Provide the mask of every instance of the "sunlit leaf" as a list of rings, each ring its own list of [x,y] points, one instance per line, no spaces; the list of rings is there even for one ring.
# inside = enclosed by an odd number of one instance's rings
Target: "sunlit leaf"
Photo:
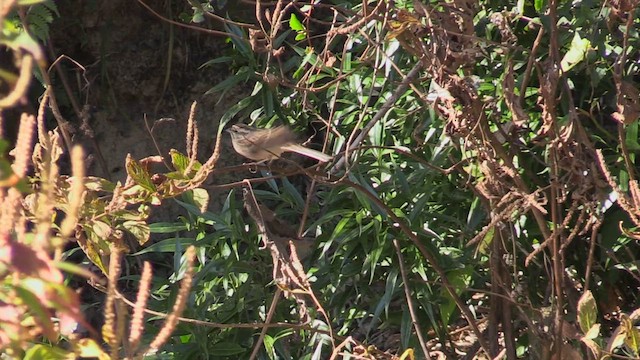
[[[44,359],[51,360],[66,360],[73,356],[72,352],[60,348],[47,345],[43,344],[37,344],[28,349],[25,354],[23,360],[40,360]]]
[[[16,3],[20,6],[22,6],[33,5],[47,1],[48,0],[20,0]]]
[[[561,67],[564,72],[568,71],[583,60],[585,58],[586,54],[590,47],[590,40],[581,38],[577,31],[572,41],[569,49],[561,61]]]
[[[596,303],[591,291],[586,291],[581,297],[578,302],[578,321],[581,329],[584,334],[588,333],[596,323],[597,319],[597,308]]]
[[[76,352],[79,356],[87,358],[97,358],[100,360],[107,360],[112,358],[97,344],[95,340],[91,339],[81,339],[75,343]]]
[[[622,319],[622,324],[620,325],[624,328],[625,336],[624,343],[636,356],[640,351],[640,333],[637,328],[633,326],[633,323],[629,317],[623,314]]]
[[[185,155],[174,149],[172,149],[169,151],[171,158],[172,164],[177,171],[183,174],[187,167],[190,161],[188,157]]]
[[[122,225],[126,230],[134,236],[140,245],[144,245],[149,239],[150,235],[150,231],[149,226],[146,222],[142,221],[125,221]]]
[[[128,174],[135,182],[146,190],[151,192],[155,192],[156,190],[155,184],[154,184],[148,171],[137,161],[132,157],[128,154],[125,165]]]
[[[584,338],[584,339],[589,340],[595,339],[599,336],[600,330],[600,324],[597,323],[593,325],[589,331],[585,333]]]
[[[399,360],[414,360],[415,358],[413,349],[408,349],[404,351]]]
[[[622,325],[617,327],[609,339],[607,343],[607,345],[605,349],[606,351],[611,352],[617,348],[624,344],[626,337],[626,333]]]
[[[297,17],[294,13],[291,13],[290,19],[289,21],[289,25],[291,29],[299,32],[303,32],[306,30],[304,26]]]
[[[141,255],[146,253],[150,253],[167,252],[171,253],[175,252],[178,246],[177,243],[179,242],[181,248],[185,248],[195,243],[195,239],[191,238],[172,238],[157,242],[133,254],[134,256]]]
[[[160,222],[154,223],[149,225],[149,229],[151,233],[172,233],[186,230],[187,226],[182,223],[173,223]]]

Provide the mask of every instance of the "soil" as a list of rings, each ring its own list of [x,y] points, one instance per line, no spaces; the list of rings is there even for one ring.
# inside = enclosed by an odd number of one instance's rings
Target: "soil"
[[[88,154],[88,173],[115,181],[124,181],[126,177],[124,164],[127,153],[137,159],[160,154],[166,157],[171,148],[185,153],[186,126],[190,107],[194,100],[198,102],[196,119],[200,133],[198,158],[204,162],[212,153],[218,121],[230,103],[235,104],[246,93],[244,88],[226,95],[222,100],[219,94],[204,95],[207,90],[231,74],[224,65],[199,69],[203,63],[223,55],[228,46],[224,39],[170,24],[155,16],[137,2],[128,0],[106,1],[56,1],[61,16],[51,25],[50,55],[52,60],[64,54],[59,71],[52,75],[57,87],[58,101],[63,113],[71,124],[74,142],[83,144]],[[151,3],[153,10],[169,18],[176,18],[175,14],[193,12],[187,2],[181,1],[171,5],[167,2]],[[219,165],[242,162],[230,148],[229,139],[225,138],[223,152]],[[155,212],[154,217],[170,221],[176,215]],[[89,127],[82,127],[81,114],[86,114]],[[65,89],[61,76],[65,77],[68,85]],[[209,27],[216,25],[204,23],[198,26]],[[78,105],[73,107],[72,96]]]

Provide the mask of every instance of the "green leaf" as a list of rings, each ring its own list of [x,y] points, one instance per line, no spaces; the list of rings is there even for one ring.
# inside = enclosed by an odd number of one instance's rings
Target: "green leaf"
[[[21,49],[31,53],[36,60],[41,60],[44,58],[44,54],[38,42],[26,32],[14,27],[11,22],[5,19],[3,26],[3,30],[0,37],[0,44],[3,44],[12,49],[18,51]]]
[[[192,22],[197,24],[201,23],[205,20],[204,13],[200,10],[195,10],[193,15],[191,19]]]
[[[622,320],[623,324],[621,325],[624,327],[626,334],[624,342],[627,347],[633,351],[633,354],[637,356],[640,351],[640,333],[637,328],[633,326],[631,319],[625,315]]]
[[[405,350],[401,356],[400,356],[399,360],[407,360],[407,359],[411,360],[415,359],[414,353],[414,349],[410,348],[410,349]]]
[[[198,69],[199,70],[203,69],[205,67],[221,63],[228,63],[233,62],[234,58],[230,56],[223,56],[208,61],[202,64]]]
[[[206,209],[210,200],[208,190],[200,188],[197,188],[184,193],[184,198],[190,203],[198,208],[202,213],[202,209]]]
[[[222,131],[229,121],[241,111],[250,105],[252,100],[250,97],[248,97],[241,100],[237,103],[230,107],[228,111],[224,114],[220,120],[220,122],[217,133],[217,136],[221,136]]]
[[[245,353],[246,349],[234,342],[221,342],[212,346],[212,352],[218,356],[231,356],[240,354]]]
[[[174,169],[183,174],[186,169],[188,166],[189,162],[189,158],[185,155],[174,149],[171,149],[169,152]]]
[[[640,143],[638,142],[639,136],[639,122],[635,121],[625,127],[625,142],[627,146],[629,151],[633,151],[635,152],[640,151]]]
[[[271,360],[276,359],[276,354],[274,345],[275,343],[275,339],[269,335],[267,334],[264,338],[263,343],[267,354]]]
[[[369,324],[367,334],[372,330],[376,329],[380,316],[383,310],[388,310],[388,308],[391,304],[395,292],[398,287],[398,271],[400,270],[393,268],[395,269],[391,269],[387,279],[384,293],[378,302],[370,320],[372,322]]]
[[[57,268],[68,273],[87,278],[90,278],[94,275],[86,268],[72,263],[61,261],[57,261],[53,263]],[[79,250],[77,247],[72,250]]]
[[[587,340],[591,340],[596,339],[599,335],[600,328],[600,324],[596,323],[597,324],[594,324],[584,336],[583,339]]]
[[[582,39],[578,33],[576,32],[572,41],[569,49],[561,61],[561,67],[564,72],[566,72],[582,61],[590,48],[590,41],[587,39]]]
[[[106,274],[108,272],[105,265],[102,260],[100,253],[100,244],[93,241],[91,234],[96,234],[90,230],[93,229],[87,225],[84,226],[85,231],[88,231],[90,239],[79,240],[78,243],[81,248],[88,258]],[[97,241],[101,239],[96,239]]]
[[[493,240],[495,235],[495,226],[491,226],[490,228],[480,242],[477,247],[476,252],[482,253],[480,254],[486,255],[490,253],[489,247]]]
[[[307,229],[314,229],[321,225],[333,220],[336,218],[341,218],[339,219],[347,218],[347,219],[352,217],[356,214],[353,210],[347,209],[337,209],[323,214],[314,222],[307,227]]]
[[[626,337],[626,332],[621,330],[623,329],[621,324],[614,332],[607,343],[607,345],[605,349],[606,351],[611,352],[617,348],[624,344]]]
[[[150,192],[156,192],[156,187],[152,180],[150,175],[148,171],[143,167],[134,159],[128,154],[125,165],[127,173],[135,183],[139,185],[146,190]]]
[[[24,6],[33,5],[45,2],[46,0],[20,0],[16,3],[20,6]]]
[[[170,238],[153,244],[148,247],[137,252],[131,255],[136,256],[141,255],[147,253],[162,253],[166,252],[171,253],[175,252],[178,247],[185,248],[197,242],[194,238]]]
[[[111,236],[113,232],[113,230],[110,225],[104,222],[97,220],[87,224],[91,226],[91,230],[95,233],[98,239],[103,240],[108,240]]]
[[[150,237],[150,231],[149,226],[146,222],[142,221],[125,221],[122,225],[124,229],[133,235],[137,240],[140,245],[144,245],[148,241]]]
[[[289,200],[294,207],[298,209],[303,209],[305,202],[302,196],[296,187],[286,178],[286,177],[282,179],[283,189],[283,195],[285,195],[287,200]]]
[[[197,216],[204,217],[204,215],[199,207],[193,204],[192,201],[184,201],[176,200],[176,202],[186,209],[189,213]]]
[[[246,35],[245,30],[238,26],[228,22],[224,23],[226,31],[236,36],[230,36],[229,39],[234,45],[236,49],[244,59],[249,61],[251,64],[255,63],[255,55],[252,50],[249,42]]]
[[[253,73],[251,69],[245,66],[239,69],[235,74],[228,77],[224,80],[216,84],[216,85],[205,92],[205,95],[209,95],[221,91],[225,92],[239,84],[248,81],[251,77]]]
[[[462,290],[467,288],[473,272],[473,266],[465,266],[465,268],[448,271],[446,275],[453,288],[456,289],[456,293],[460,293]],[[441,319],[445,326],[449,324],[456,305],[450,293],[443,287],[441,290],[441,298],[444,300],[440,307],[441,315]]]
[[[371,200],[369,196],[367,196],[360,192],[360,189],[355,190],[355,194],[361,204],[365,206],[365,208],[372,208],[385,219],[386,219],[388,215],[384,209],[378,203]],[[370,184],[370,182],[365,180],[362,176],[358,175],[356,178],[356,175],[350,172],[348,175],[349,179],[350,180],[362,186],[363,190],[368,192],[373,197],[380,200],[379,194],[376,191]]]
[[[596,323],[597,319],[597,309],[595,299],[590,291],[586,291],[581,297],[578,302],[578,320],[580,327],[581,331],[585,334],[589,332]]]
[[[311,60],[311,59],[315,58],[315,55],[313,51],[309,49],[307,49],[305,57],[302,60],[298,68],[293,74],[292,76],[297,79],[301,77],[303,73],[305,73],[307,66],[306,66]]]
[[[413,333],[414,328],[412,319],[410,313],[408,309],[404,308],[402,312],[401,325],[400,324],[401,343],[401,347],[404,348],[408,347]]]
[[[154,223],[149,225],[149,229],[151,233],[172,233],[187,230],[187,225],[183,223],[173,223],[163,222]]]
[[[376,269],[380,264],[380,260],[384,254],[385,247],[382,245],[378,245],[374,244],[373,248],[367,252],[367,254],[364,266],[366,267],[368,265],[369,268],[368,271],[370,275],[369,280],[369,284],[372,284],[374,282],[374,278],[377,274],[376,273]],[[368,238],[364,241],[369,240]]]
[[[479,197],[475,197],[472,203],[468,213],[465,229],[467,231],[473,231],[477,229],[482,223],[486,217],[486,213],[485,209],[481,206],[482,204]]]
[[[302,32],[306,31],[305,27],[304,26],[293,12],[291,15],[289,22],[289,25],[291,29],[295,31]]]
[[[276,49],[277,49],[282,46],[292,31],[289,29],[284,30],[286,31],[282,31],[282,32],[273,42],[273,48]]]
[[[75,358],[72,352],[56,347],[46,345],[42,344],[37,344],[26,351],[23,359],[26,360],[63,360],[71,358]]]

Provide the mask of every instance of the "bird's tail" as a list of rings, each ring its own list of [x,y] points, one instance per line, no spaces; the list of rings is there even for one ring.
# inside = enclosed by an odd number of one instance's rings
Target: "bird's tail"
[[[317,160],[321,162],[328,162],[332,157],[322,152],[318,151],[296,144],[290,144],[282,147],[286,151],[294,152],[303,155]]]

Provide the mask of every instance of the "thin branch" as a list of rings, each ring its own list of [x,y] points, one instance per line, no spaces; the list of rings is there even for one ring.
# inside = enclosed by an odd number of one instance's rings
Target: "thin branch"
[[[276,287],[276,292],[275,292],[265,320],[265,324],[270,324],[272,320],[275,313],[276,307],[280,300],[280,295],[281,297],[283,291],[278,287]],[[266,333],[269,328],[265,326],[262,329],[257,340],[256,339],[255,345],[249,359],[252,360],[256,358],[260,349]]]
[[[394,238],[393,243],[396,250],[396,253],[398,257],[398,262],[401,274],[403,281],[403,286],[405,294],[406,301],[412,321],[412,325],[413,325],[421,347],[424,354],[426,358],[432,358],[426,345],[426,342],[422,335],[423,333],[420,328],[417,314],[415,309],[413,303],[411,296],[411,291],[409,287],[408,279],[400,246],[398,240]]]
[[[155,16],[160,19],[170,24],[189,29],[217,36],[232,37],[237,39],[242,40],[242,38],[235,34],[214,30],[201,28],[196,26],[189,25],[175,21],[169,19],[161,15],[156,12],[144,2],[141,0],[136,0],[137,2]]]

